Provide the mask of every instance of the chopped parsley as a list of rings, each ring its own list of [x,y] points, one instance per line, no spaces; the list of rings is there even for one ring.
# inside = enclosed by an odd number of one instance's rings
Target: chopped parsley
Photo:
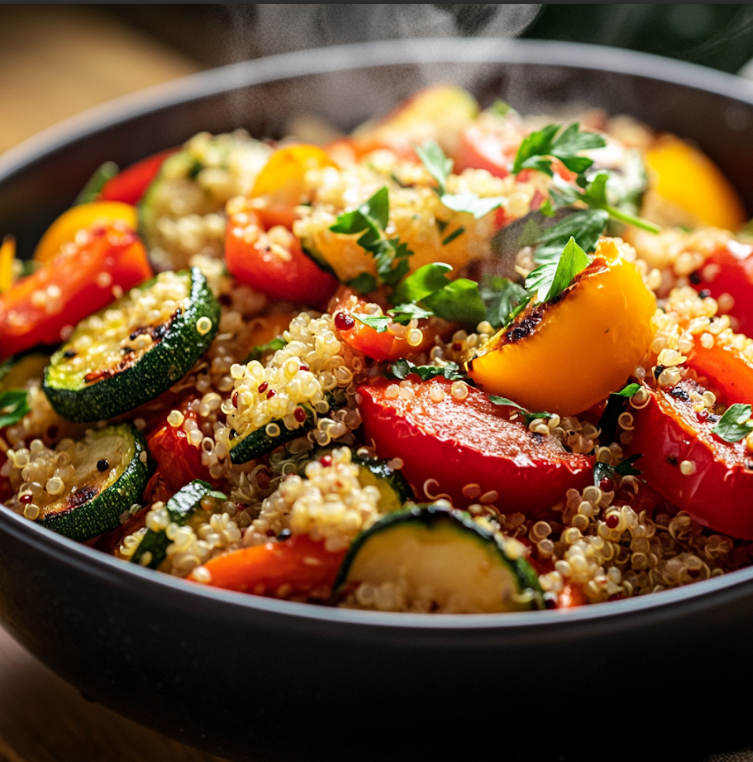
[[[506,197],[493,197],[483,198],[473,193],[449,194],[447,190],[447,180],[452,171],[454,163],[452,159],[446,156],[440,146],[434,141],[428,141],[421,146],[416,146],[415,151],[425,168],[437,183],[436,191],[442,204],[453,211],[472,214],[475,219],[480,219],[501,206],[507,201]]]
[[[639,391],[640,385],[636,383],[630,383],[620,391],[611,393],[604,411],[599,422],[599,428],[609,441],[613,441],[616,435],[616,431],[619,417],[626,408],[627,401]]]
[[[507,324],[515,310],[522,303],[524,307],[530,298],[528,291],[520,284],[503,277],[495,276],[482,278],[479,290],[480,296],[486,307],[486,320],[495,328],[499,328]]]
[[[594,484],[598,487],[604,478],[608,478],[613,479],[616,475],[623,476],[637,476],[643,473],[632,466],[634,462],[644,455],[636,453],[626,458],[619,463],[614,467],[605,463],[597,462],[594,467]]]
[[[418,374],[422,381],[426,381],[436,377],[440,377],[452,381],[465,379],[465,375],[460,370],[457,364],[453,362],[449,362],[442,366],[433,366],[429,365],[417,366],[404,358],[395,362],[391,365],[391,373],[397,380],[403,380],[412,373]]]
[[[552,177],[554,173],[551,167],[553,158],[557,158],[570,170],[578,174],[583,173],[593,164],[593,160],[578,155],[581,151],[604,147],[607,141],[597,133],[580,131],[578,123],[573,123],[562,131],[562,125],[552,124],[528,135],[522,142],[515,157],[512,173],[516,175],[524,169],[534,169]]]
[[[588,265],[590,260],[587,254],[576,242],[574,237],[570,237],[558,261],[544,264],[533,270],[526,279],[526,288],[530,291],[535,292],[537,301],[544,302],[555,298],[570,286],[575,276],[584,270]]]
[[[524,419],[527,426],[535,419],[549,419],[553,417],[553,414],[546,412],[530,412],[510,399],[496,395],[488,395],[489,400],[495,405],[504,406],[509,406],[515,408]]]
[[[0,393],[0,429],[18,423],[30,410],[28,399],[28,393],[23,390],[11,390]]]
[[[265,344],[253,348],[244,361],[244,364],[255,360],[259,360],[267,355],[285,347],[288,343],[282,338],[278,337]]]
[[[711,430],[714,434],[724,441],[730,443],[734,443],[743,439],[753,431],[753,419],[751,419],[751,405],[737,403],[730,406],[725,412],[719,421]]]
[[[408,246],[397,238],[389,238],[385,231],[389,222],[389,192],[386,185],[373,195],[357,209],[339,215],[334,225],[329,227],[332,232],[347,234],[361,234],[357,242],[363,249],[370,253],[376,262],[377,274],[383,283],[394,287],[409,271],[408,257],[414,255]]]

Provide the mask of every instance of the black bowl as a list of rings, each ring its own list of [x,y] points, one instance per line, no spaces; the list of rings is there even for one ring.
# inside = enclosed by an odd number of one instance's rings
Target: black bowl
[[[431,759],[480,756],[486,743],[530,759],[571,748],[579,759],[602,753],[594,739],[618,739],[603,753],[622,754],[627,744],[646,749],[646,727],[662,733],[676,753],[681,742],[694,751],[751,742],[745,724],[736,725],[723,698],[747,689],[753,676],[753,568],[656,595],[567,611],[475,616],[398,615],[340,610],[215,591],[126,564],[47,531],[0,507],[0,620],[22,645],[91,698],[145,725],[206,750],[239,759],[280,758],[291,754],[354,758],[378,752]],[[122,165],[184,140],[201,129],[220,131],[243,125],[255,136],[278,135],[291,112],[316,112],[346,130],[432,81],[459,81],[486,102],[501,96],[523,112],[544,111],[572,101],[634,115],[650,124],[694,139],[736,184],[749,207],[753,205],[753,84],[730,76],[650,56],[588,46],[534,42],[459,39],[375,43],[309,51],[244,63],[200,74],[94,110],[45,133],[0,158],[0,230],[17,233],[22,249],[30,250],[39,234],[72,200],[94,168],[109,158]]]

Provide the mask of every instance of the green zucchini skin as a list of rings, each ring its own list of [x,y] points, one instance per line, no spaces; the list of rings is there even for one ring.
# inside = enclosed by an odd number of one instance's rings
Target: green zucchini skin
[[[162,338],[133,364],[114,374],[91,383],[68,388],[54,380],[54,368],[65,361],[66,343],[52,357],[44,375],[43,390],[54,410],[68,421],[87,422],[109,419],[129,411],[150,400],[167,390],[188,373],[207,350],[217,332],[220,316],[220,306],[201,271],[194,267],[177,275],[191,274],[190,296],[187,309],[174,316]],[[203,317],[210,318],[212,326],[208,333],[201,335],[196,328],[197,321]],[[148,289],[157,279],[152,279],[138,288]],[[114,309],[127,295],[105,309]]]
[[[299,406],[306,411],[306,419],[295,429],[288,429],[282,420],[278,419],[270,422],[276,424],[280,430],[280,434],[273,438],[266,433],[266,426],[256,430],[245,436],[231,439],[230,446],[230,458],[232,463],[241,464],[266,455],[277,447],[303,435],[316,425],[317,416],[314,410],[306,403]],[[341,406],[345,401],[344,394],[338,390],[327,393],[326,397],[331,409]]]
[[[359,457],[356,453],[353,453],[352,461],[364,469],[370,472],[380,483],[388,486],[394,493],[396,502],[401,505],[407,502],[415,499],[415,495],[409,483],[400,470],[390,468],[386,461],[376,458],[372,459]]]
[[[205,496],[214,490],[210,484],[201,480],[194,480],[179,490],[166,504],[166,509],[172,522],[182,526],[191,518]],[[136,550],[131,557],[130,562],[156,569],[165,559],[170,541],[165,530],[156,531],[148,529]],[[148,551],[151,555],[149,563],[143,564],[142,559]]]
[[[154,469],[154,464],[149,456],[145,441],[141,433],[130,423],[100,430],[91,436],[92,446],[96,446],[96,437],[115,432],[124,437],[131,437],[133,444],[133,453],[127,465],[116,481],[88,501],[70,508],[64,511],[52,513],[39,520],[37,523],[57,533],[78,541],[86,541],[120,526],[120,517],[136,503],[141,501],[145,487]],[[142,453],[146,453],[146,457],[142,459]]]
[[[495,536],[472,520],[468,515],[454,509],[438,505],[411,507],[385,515],[369,528],[356,537],[340,567],[333,589],[340,594],[349,581],[348,576],[358,556],[375,536],[387,533],[394,529],[413,526],[431,530],[450,527],[456,532],[459,540],[474,541],[482,544],[495,556],[499,564],[504,565],[513,577],[518,593],[528,590],[533,592],[533,598],[528,605],[528,609],[544,609],[543,594],[536,573],[528,562],[522,558],[510,558]]]

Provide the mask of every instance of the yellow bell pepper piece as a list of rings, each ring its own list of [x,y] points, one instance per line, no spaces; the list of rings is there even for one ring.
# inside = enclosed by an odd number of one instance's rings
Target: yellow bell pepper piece
[[[131,230],[137,230],[138,224],[138,214],[135,206],[115,201],[99,201],[90,203],[73,206],[56,219],[43,235],[34,253],[34,259],[42,263],[50,262],[60,251],[64,245],[74,242],[77,233],[83,230],[87,230],[93,227],[110,225],[116,222],[122,222]]]
[[[0,247],[0,293],[7,291],[13,286],[13,264],[15,257],[16,246],[15,245],[15,237],[8,235],[3,239],[3,243]]]
[[[661,198],[679,207],[697,221],[700,225],[716,227],[733,231],[739,229],[746,221],[746,212],[738,194],[717,166],[703,153],[689,144],[673,136],[668,136],[659,140],[645,155],[655,190]]]
[[[323,149],[315,145],[301,144],[286,147],[275,151],[256,179],[250,195],[253,198],[266,196],[271,206],[293,208],[300,204],[305,190],[304,178],[307,171],[336,165]]]
[[[601,239],[591,264],[575,278],[574,283],[554,301],[526,307],[510,326],[501,330],[484,345],[469,364],[469,375],[484,391],[509,398],[533,412],[543,411],[565,415],[577,414],[596,404],[624,385],[650,344],[652,337],[650,321],[656,310],[656,300],[634,265],[623,259],[613,239]]]

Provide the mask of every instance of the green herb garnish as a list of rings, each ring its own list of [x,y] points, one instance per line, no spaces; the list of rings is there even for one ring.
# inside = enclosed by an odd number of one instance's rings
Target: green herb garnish
[[[436,191],[443,205],[454,211],[472,214],[476,219],[480,219],[504,204],[507,199],[503,197],[493,197],[483,198],[473,193],[451,194],[447,193],[447,180],[452,171],[454,162],[445,155],[441,147],[434,141],[428,141],[421,146],[416,146],[414,150],[424,166],[437,183]]]
[[[389,222],[389,192],[386,185],[374,194],[357,209],[338,215],[335,225],[329,226],[332,232],[346,234],[361,234],[357,242],[363,248],[372,255],[376,263],[378,275],[382,282],[393,287],[410,271],[406,259],[414,254],[406,244],[395,238],[389,239],[385,231]]]
[[[578,123],[573,123],[562,131],[562,125],[552,124],[530,134],[522,141],[515,158],[512,173],[516,175],[526,168],[542,172],[552,177],[554,173],[551,167],[553,157],[559,159],[568,169],[579,174],[585,171],[593,164],[593,160],[577,155],[582,151],[606,146],[606,140],[597,133],[580,131]]]
[[[494,395],[488,395],[489,400],[495,405],[504,406],[509,406],[515,408],[524,419],[527,426],[535,419],[549,419],[553,417],[553,414],[546,412],[529,412],[529,411],[513,401],[505,397]]]
[[[11,390],[0,393],[0,429],[18,423],[30,410],[28,399],[28,392],[21,390]]]
[[[636,383],[630,383],[620,391],[611,393],[608,399],[607,404],[599,422],[599,427],[608,440],[612,441],[615,436],[619,417],[626,408],[627,401],[640,390],[640,385]]]
[[[511,315],[520,304],[530,299],[530,295],[522,285],[508,279],[497,276],[483,278],[479,288],[480,296],[486,307],[486,320],[495,328],[500,328],[508,323]]]
[[[743,439],[753,431],[753,421],[751,418],[752,405],[736,403],[730,406],[725,412],[719,421],[710,431],[724,441],[730,443],[734,443]]]
[[[255,360],[260,360],[265,356],[285,347],[288,343],[282,338],[278,337],[265,344],[253,348],[244,360],[244,364]]]
[[[570,286],[575,276],[587,267],[589,263],[589,257],[577,243],[572,236],[567,243],[557,263],[548,263],[540,266],[531,272],[526,279],[526,289],[536,292],[536,297],[539,302],[544,302],[555,298]]]
[[[118,174],[119,170],[118,165],[111,161],[107,161],[97,168],[77,197],[74,202],[74,206],[93,202],[97,200],[106,183]]]
[[[465,375],[460,370],[457,364],[453,362],[449,362],[442,366],[433,366],[429,365],[417,366],[404,358],[395,362],[391,365],[391,373],[397,380],[403,380],[412,373],[418,374],[422,381],[426,381],[436,377],[440,377],[452,381],[465,379]]]
[[[605,478],[613,479],[616,475],[623,476],[637,476],[643,473],[639,470],[635,469],[632,464],[644,455],[640,454],[633,454],[622,461],[614,467],[605,463],[597,462],[594,467],[594,483],[599,488],[601,481]]]

